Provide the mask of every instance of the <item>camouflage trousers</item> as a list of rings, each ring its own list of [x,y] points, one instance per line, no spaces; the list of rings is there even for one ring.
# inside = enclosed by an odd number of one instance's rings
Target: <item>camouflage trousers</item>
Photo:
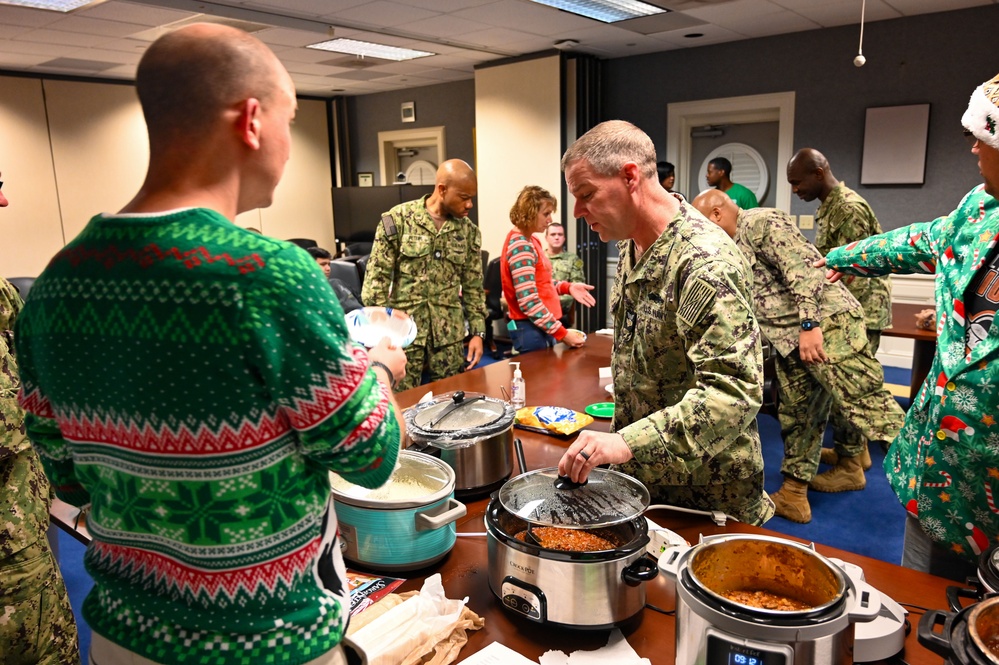
[[[884,387],[883,369],[869,346],[863,319],[847,312],[835,315],[822,322],[823,348],[828,359],[825,363],[806,365],[801,359],[797,349],[786,357],[777,357],[776,364],[780,401],[778,410],[784,444],[785,455],[781,470],[784,475],[808,482],[816,476],[822,439],[831,410],[835,408],[851,428],[870,441],[892,441],[900,429],[904,419],[904,413],[893,397]]]
[[[80,663],[77,629],[65,586],[46,538],[44,536],[35,543],[0,562],[0,646],[0,661],[5,665],[35,664],[50,665],[70,665]]]
[[[833,448],[839,457],[855,457],[862,454],[867,445],[867,440],[861,432],[851,427],[848,422],[841,414],[839,410],[834,408],[831,413],[830,420],[833,430]],[[875,355],[880,345],[881,330],[867,330],[868,345],[872,355]]]
[[[463,368],[466,363],[463,342],[438,347],[411,345],[405,349],[407,358],[406,377],[397,385],[396,390],[401,391],[420,385],[424,370],[428,375],[428,380],[432,381],[456,375],[462,372]]]
[[[718,510],[741,522],[760,526],[774,515],[774,503],[764,490],[764,474],[762,470],[746,478],[711,485],[663,486],[649,486],[653,504],[660,503],[699,510]]]

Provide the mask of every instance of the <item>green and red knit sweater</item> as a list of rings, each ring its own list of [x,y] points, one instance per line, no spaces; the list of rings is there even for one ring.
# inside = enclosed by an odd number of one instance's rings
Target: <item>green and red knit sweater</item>
[[[329,651],[342,639],[349,607],[327,471],[335,470],[352,482],[373,488],[386,480],[397,459],[400,431],[385,389],[377,382],[364,349],[350,343],[341,308],[313,259],[294,245],[245,231],[207,209],[187,209],[156,216],[95,216],[81,234],[56,255],[36,282],[17,324],[16,341],[23,386],[20,398],[29,434],[61,499],[76,505],[92,504],[88,526],[94,538],[84,561],[96,584],[84,603],[84,616],[95,632],[156,662],[215,664],[304,663]]]

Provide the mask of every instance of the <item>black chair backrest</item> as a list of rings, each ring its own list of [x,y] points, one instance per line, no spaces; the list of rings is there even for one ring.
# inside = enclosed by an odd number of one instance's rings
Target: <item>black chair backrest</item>
[[[359,258],[356,262],[356,266],[358,271],[360,280],[363,286],[366,270],[366,266],[370,258],[370,254],[365,254]]]
[[[307,249],[311,247],[318,247],[318,243],[314,239],[296,238],[287,239],[287,241],[297,245],[303,249]]]
[[[359,301],[361,299],[361,295],[362,284],[356,263],[352,261],[345,261],[337,259],[330,262],[330,266],[331,270],[330,277],[339,279],[353,292]]]
[[[484,277],[483,287],[486,291],[486,304],[490,314],[497,314],[501,317],[503,316],[501,302],[502,291],[501,268],[501,259],[498,257],[491,260],[487,265]]]
[[[373,246],[373,242],[351,242],[346,245],[346,250],[348,255],[365,255],[370,254]]]
[[[36,278],[34,277],[11,277],[6,279],[17,289],[22,300],[26,300]]]

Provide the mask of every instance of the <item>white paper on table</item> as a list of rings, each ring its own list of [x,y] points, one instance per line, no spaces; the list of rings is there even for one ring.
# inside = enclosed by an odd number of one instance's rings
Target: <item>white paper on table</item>
[[[611,367],[602,367],[598,369],[598,375],[600,379],[612,378]]]
[[[540,665],[605,665],[610,662],[616,665],[651,665],[651,661],[646,658],[640,658],[618,628],[611,632],[606,646],[592,651],[575,651],[568,655],[558,650],[549,651],[542,655],[539,660]]]
[[[351,638],[351,643],[365,652],[368,665],[392,665],[401,661],[429,637],[439,634],[458,621],[467,600],[450,600],[445,597],[439,572],[427,578],[419,594],[390,609],[377,619],[357,631]]]
[[[531,660],[506,646],[498,642],[493,642],[485,648],[461,661],[460,665],[538,665],[536,661]]]
[[[604,335],[613,336],[614,330],[613,328],[606,328],[602,329],[596,330],[594,334],[600,335]]]
[[[433,393],[434,392],[430,391],[424,395],[418,402],[420,404],[431,402],[433,399]]]

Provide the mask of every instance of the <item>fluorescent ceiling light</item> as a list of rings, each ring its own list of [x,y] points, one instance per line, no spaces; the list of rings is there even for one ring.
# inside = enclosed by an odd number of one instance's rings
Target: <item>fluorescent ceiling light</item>
[[[636,0],[532,0],[533,2],[580,15],[607,23],[612,23],[624,20],[650,16],[668,12],[669,10]]]
[[[105,0],[0,0],[0,4],[54,11],[66,13],[91,4],[98,4]]]
[[[308,48],[348,54],[364,57],[372,57],[396,61],[403,61],[435,55],[434,53],[373,43],[343,38],[339,38],[306,46]]]

